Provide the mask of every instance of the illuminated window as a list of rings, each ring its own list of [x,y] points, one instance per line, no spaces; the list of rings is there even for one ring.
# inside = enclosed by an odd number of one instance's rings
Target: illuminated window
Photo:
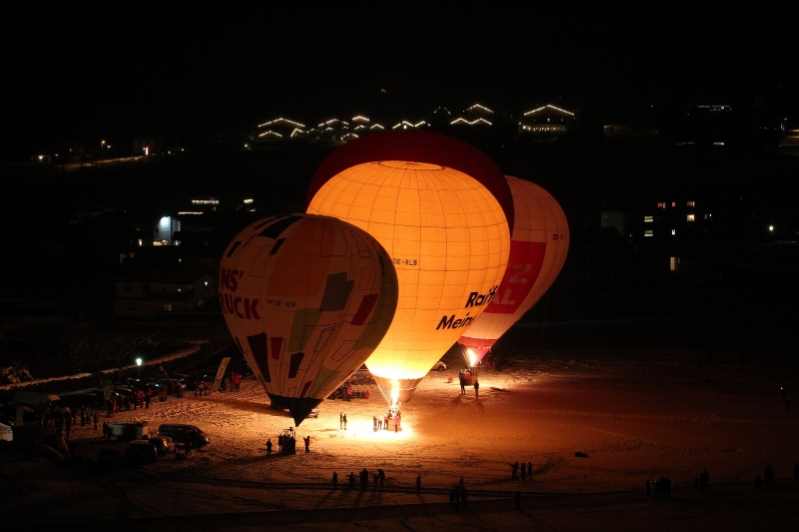
[[[689,200],[686,202],[686,206],[690,208],[694,208],[695,206],[695,201],[693,200]]]
[[[672,201],[671,203],[671,207],[673,208],[676,208],[677,204],[676,201]]]
[[[677,232],[676,229],[672,228],[671,230],[671,234],[672,236],[676,236]]]
[[[653,230],[645,230],[643,236],[647,238],[653,237],[654,235],[654,234]]]
[[[695,222],[696,218],[694,213],[688,213],[686,216],[686,221],[690,223],[693,222]]]
[[[653,223],[654,221],[654,217],[649,215],[645,216],[644,217],[644,223]]]
[[[657,202],[657,208],[660,209],[666,209],[667,207],[667,206],[666,202]]]
[[[671,256],[669,259],[669,271],[672,272],[677,272],[678,270],[680,260],[679,257],[675,256]]]
[[[217,199],[213,198],[209,198],[205,199],[192,199],[191,202],[194,205],[217,205],[221,202]]]
[[[254,199],[250,197],[246,198],[244,198],[243,201],[244,204],[248,204],[248,205],[253,203],[254,201]]]

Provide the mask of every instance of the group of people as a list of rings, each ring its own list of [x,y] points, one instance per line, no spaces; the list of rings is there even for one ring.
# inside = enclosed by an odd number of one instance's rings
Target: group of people
[[[340,412],[339,419],[339,429],[342,430],[346,430],[347,428],[347,415],[344,413]]]
[[[193,396],[201,396],[210,395],[211,391],[211,384],[207,381],[203,380],[196,385],[193,391]]]
[[[474,388],[476,398],[479,399],[479,381],[477,375],[470,369],[461,369],[459,372],[459,382],[461,390],[461,395],[465,395],[466,391],[465,390],[467,385],[472,385]]]
[[[348,481],[347,486],[350,489],[354,489],[358,483],[361,490],[366,490],[369,486],[370,473],[365,467],[357,476],[354,472],[350,472],[347,476]],[[384,487],[386,477],[385,472],[381,469],[376,470],[378,471],[372,473],[372,485],[375,489]],[[338,472],[333,472],[331,481],[334,488],[338,488]],[[420,487],[420,477],[417,477],[417,482]]]
[[[358,475],[351,471],[347,476],[347,483],[346,487],[350,489],[355,489],[356,485],[360,483],[360,490],[366,490],[369,486],[369,481],[370,473],[365,467]],[[372,485],[374,489],[384,488],[386,477],[384,470],[379,469],[371,475],[373,479]],[[337,472],[333,472],[331,480],[332,487],[336,490],[339,486],[339,478]],[[416,492],[421,493],[422,483],[421,475],[417,475],[415,482]],[[463,482],[463,478],[461,478],[461,487]]]
[[[519,479],[523,480],[532,479],[533,475],[533,469],[531,461],[526,463],[523,462],[514,462],[512,466],[511,480],[517,480]]]
[[[381,417],[373,416],[373,431],[377,432],[381,430],[392,430],[398,433],[401,429],[401,414],[398,409],[391,409],[385,416]]]
[[[288,429],[278,436],[278,441],[279,449],[282,454],[296,454],[296,435],[293,427]],[[308,435],[303,438],[305,453],[310,453],[310,447],[311,437]],[[266,451],[268,456],[272,454],[273,446],[271,438],[268,438],[266,442]]]

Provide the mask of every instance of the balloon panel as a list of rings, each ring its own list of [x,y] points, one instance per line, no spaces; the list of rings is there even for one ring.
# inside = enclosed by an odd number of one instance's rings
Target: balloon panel
[[[509,231],[505,214],[494,196],[480,183],[463,172],[439,165],[406,161],[380,161],[358,164],[339,172],[322,185],[309,204],[308,213],[334,216],[360,227],[376,238],[389,254],[397,271],[399,296],[396,314],[387,334],[366,362],[371,372],[377,376],[392,379],[417,379],[423,377],[428,371],[493,299],[507,264],[509,249]]]
[[[497,292],[498,296],[458,342],[473,349],[479,360],[487,352],[496,340],[537,303],[546,291],[554,282],[566,259],[569,243],[569,229],[566,217],[557,201],[546,191],[536,184],[507,175],[514,203],[515,222],[507,271]]]
[[[357,228],[332,218],[302,215],[293,215],[255,222],[237,235],[226,251],[221,264],[220,279],[220,300],[224,317],[232,336],[256,376],[270,396],[323,399],[362,364],[380,340],[391,322],[397,298],[396,275],[387,254],[373,238]]]

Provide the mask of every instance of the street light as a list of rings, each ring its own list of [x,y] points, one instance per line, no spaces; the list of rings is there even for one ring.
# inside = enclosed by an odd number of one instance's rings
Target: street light
[[[143,364],[143,360],[141,357],[137,357],[135,360],[136,365],[139,367],[141,367]]]

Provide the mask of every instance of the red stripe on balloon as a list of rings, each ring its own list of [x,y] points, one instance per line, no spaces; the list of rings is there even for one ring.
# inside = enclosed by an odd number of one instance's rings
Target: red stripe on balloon
[[[364,323],[371,312],[377,300],[377,294],[368,294],[362,298],[360,305],[351,322],[354,325],[361,325]]]
[[[510,314],[516,311],[530,292],[541,271],[546,248],[546,242],[534,242],[512,241],[507,269],[498,289],[496,297],[486,309],[484,313]]]

